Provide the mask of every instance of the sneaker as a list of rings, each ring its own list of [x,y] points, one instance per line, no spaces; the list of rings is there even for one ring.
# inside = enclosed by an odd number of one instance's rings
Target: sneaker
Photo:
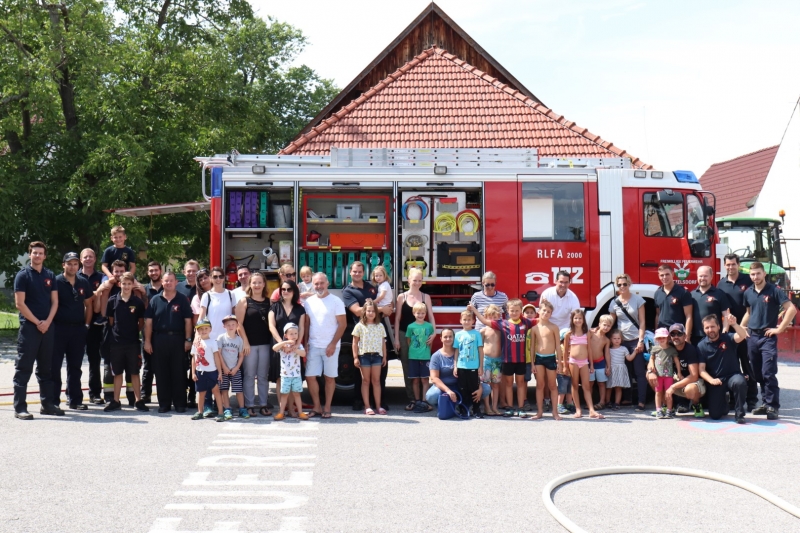
[[[191,420],[201,420],[205,418],[204,415],[205,414],[198,411],[191,417]]]
[[[221,415],[217,415],[215,419],[217,423],[218,422],[222,422],[226,421],[226,419],[224,415],[220,414]]]
[[[108,318],[103,316],[99,316],[94,320],[93,324],[96,325],[104,325],[108,323]]]
[[[90,403],[97,405],[104,405],[105,403],[104,399],[98,396],[90,396]]]
[[[572,413],[562,404],[558,404],[557,409],[558,414],[562,415],[566,415]]]
[[[84,411],[88,410],[88,407],[84,404],[80,403],[82,404],[69,404],[69,409],[74,410],[79,410]]]
[[[117,410],[121,410],[122,408],[121,402],[112,400],[104,407],[103,411],[106,412],[111,412]]]
[[[651,412],[651,416],[658,418],[662,418],[666,413],[666,407],[662,407],[662,408]]]
[[[205,407],[201,415],[205,418],[212,418],[218,415],[218,412],[208,407]]]
[[[522,408],[523,411],[529,412],[533,410],[533,408],[531,404],[526,400],[523,405]]]
[[[59,416],[64,416],[64,411],[57,406],[51,404],[49,405],[42,405],[40,409],[40,414],[46,415]]]
[[[773,407],[769,406],[766,411],[767,419],[770,420],[777,420],[779,417],[779,411]]]
[[[480,409],[474,409],[472,413],[472,417],[482,419],[484,418],[484,416]]]
[[[674,410],[668,409],[666,412],[665,418],[670,419],[674,418],[675,417],[675,413]]]
[[[694,417],[697,418],[704,418],[705,414],[703,409],[702,404],[698,403],[693,405]]]
[[[735,418],[735,422],[738,424],[744,424],[746,423],[745,418],[744,416],[736,416]]]
[[[768,411],[768,407],[764,404],[761,405],[753,409],[752,412],[753,415],[766,415]]]
[[[575,414],[576,412],[576,408],[574,404],[566,404],[566,408],[569,412],[570,413]]]
[[[551,410],[551,400],[549,399],[545,399],[544,402],[543,410],[546,412],[552,411]]]
[[[223,415],[224,420],[228,421],[233,419],[233,417],[231,409],[227,408],[223,411]]]
[[[679,405],[676,410],[677,413],[680,414],[685,414],[690,412],[690,408],[688,406],[684,405]]]
[[[245,408],[240,408],[239,411],[239,418],[245,419],[249,419],[250,417],[248,410]]]
[[[135,402],[134,406],[137,411],[143,412],[147,412],[150,410],[147,406],[144,400],[140,400],[136,402]]]
[[[428,412],[427,403],[422,401],[417,401],[414,408],[413,407],[413,412],[418,414]]]

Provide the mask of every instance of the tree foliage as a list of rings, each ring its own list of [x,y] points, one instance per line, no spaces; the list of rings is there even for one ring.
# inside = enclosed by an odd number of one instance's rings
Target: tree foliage
[[[287,143],[335,94],[335,86],[307,67],[292,64],[307,42],[300,31],[288,24],[256,18],[245,0],[118,0],[108,3],[92,0],[71,0],[52,5],[40,0],[6,0],[0,7],[0,148],[0,272],[13,273],[18,267],[15,262],[30,240],[44,240],[51,248],[47,264],[58,268],[63,252],[89,247],[100,250],[109,243],[108,230],[113,223],[123,223],[134,248],[146,245],[148,257],[160,260],[185,255],[208,259],[208,215],[204,213],[133,219],[108,215],[108,208],[200,200],[199,170],[193,156],[227,152],[274,153]]]

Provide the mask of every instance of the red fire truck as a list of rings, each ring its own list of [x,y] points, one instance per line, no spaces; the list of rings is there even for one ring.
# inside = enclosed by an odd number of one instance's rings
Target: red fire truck
[[[330,156],[278,156],[227,154],[196,158],[202,165],[203,194],[211,204],[211,264],[233,267],[244,262],[266,273],[271,286],[278,286],[277,266],[287,261],[327,273],[334,294],[348,283],[348,263],[363,260],[369,271],[379,264],[387,268],[395,294],[403,290],[407,269],[415,265],[424,271],[424,291],[432,296],[438,327],[457,326],[461,312],[487,270],[497,274],[498,288],[512,297],[535,302],[543,290],[553,285],[556,272],[564,270],[572,274],[571,288],[589,312],[589,320],[595,322],[614,295],[613,276],[625,272],[634,280],[633,291],[646,299],[648,320],[653,321],[652,297],[659,284],[656,267],[665,262],[674,268],[676,282],[694,289],[697,267],[707,265],[720,272],[717,254],[713,194],[702,190],[693,172],[634,170],[627,158],[540,158],[534,149],[332,149]]]

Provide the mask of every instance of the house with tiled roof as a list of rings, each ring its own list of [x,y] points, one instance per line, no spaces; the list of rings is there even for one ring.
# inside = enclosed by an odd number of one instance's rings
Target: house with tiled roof
[[[706,190],[711,191],[716,197],[716,211],[719,216],[725,216],[749,212],[753,206],[763,186],[778,151],[779,144],[737,157],[727,161],[712,164],[700,178],[700,182]]]
[[[653,168],[631,154],[551,110],[486,52],[435,4],[431,3],[403,32],[282,150],[281,155],[329,155],[331,147],[346,148],[536,148],[541,157],[629,157],[635,168]]]

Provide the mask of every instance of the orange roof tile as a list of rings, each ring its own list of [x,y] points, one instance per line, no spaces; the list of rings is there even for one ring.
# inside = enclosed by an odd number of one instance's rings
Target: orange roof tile
[[[547,107],[459,59],[441,48],[434,47],[426,50],[334,114],[286,146],[280,154],[311,155],[328,155],[331,147],[444,148],[536,148],[540,156],[624,157],[631,158],[634,168],[653,168],[605,140],[557,114]]]
[[[724,216],[736,214],[747,210],[747,203],[760,193],[779,147],[774,146],[740,156],[724,162],[712,164],[706,172],[700,177],[700,182],[704,189],[711,191],[716,197],[716,212],[718,216]]]

